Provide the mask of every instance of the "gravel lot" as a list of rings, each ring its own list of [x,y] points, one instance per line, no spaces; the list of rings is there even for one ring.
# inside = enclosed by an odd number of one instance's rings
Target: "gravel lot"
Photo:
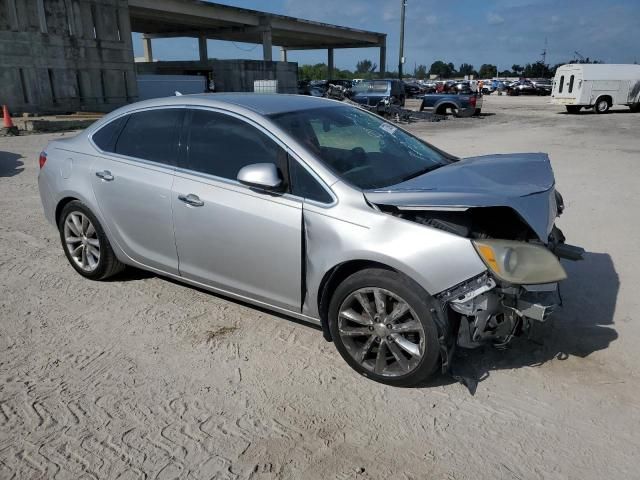
[[[38,153],[55,134],[0,139],[0,478],[317,479],[638,479],[640,456],[639,316],[640,254],[640,143],[638,135],[640,116],[621,109],[608,115],[567,115],[545,98],[486,97],[482,117],[411,125],[412,129],[439,147],[458,155],[536,151],[549,152],[567,210],[558,222],[570,242],[588,250],[586,261],[566,265],[571,277],[563,284],[564,305],[549,328],[543,345],[519,340],[508,351],[478,350],[459,358],[459,368],[480,379],[476,394],[445,376],[420,389],[397,389],[377,384],[355,375],[317,329],[140,271],[131,271],[105,284],[83,280],[66,262],[55,230],[43,218],[36,184]]]

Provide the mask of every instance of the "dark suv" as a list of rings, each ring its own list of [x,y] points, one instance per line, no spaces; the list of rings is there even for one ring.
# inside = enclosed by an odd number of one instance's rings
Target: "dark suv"
[[[358,103],[371,106],[386,105],[395,105],[404,106],[405,102],[406,94],[403,82],[391,79],[378,79],[374,80],[363,80],[356,83],[352,88],[352,100]]]

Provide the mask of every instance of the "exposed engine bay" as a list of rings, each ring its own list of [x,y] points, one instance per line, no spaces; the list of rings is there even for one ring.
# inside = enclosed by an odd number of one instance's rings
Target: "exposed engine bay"
[[[504,348],[516,336],[525,335],[529,336],[538,326],[547,321],[552,312],[561,304],[561,299],[558,282],[522,284],[506,281],[493,273],[489,267],[487,272],[437,295],[449,320],[449,325],[452,336],[442,348],[450,351],[455,345],[465,348],[473,348],[489,343],[498,348]],[[436,208],[396,205],[375,205],[382,211],[397,217],[474,240],[497,239],[538,246],[559,258],[580,260],[584,252],[581,248],[565,244],[565,238],[560,229],[553,225],[547,238],[543,241],[525,220],[514,209],[506,206],[468,207],[444,207]],[[564,211],[564,203],[561,195],[553,189],[553,212],[557,217]]]

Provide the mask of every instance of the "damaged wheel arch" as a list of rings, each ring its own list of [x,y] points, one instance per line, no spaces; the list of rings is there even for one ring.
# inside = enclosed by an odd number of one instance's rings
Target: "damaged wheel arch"
[[[398,270],[382,263],[370,260],[355,259],[343,262],[333,267],[325,273],[321,281],[317,299],[318,310],[320,317],[323,335],[327,341],[333,341],[332,336],[328,326],[328,311],[332,296],[339,284],[351,275],[359,271],[369,268],[374,268],[398,272]]]

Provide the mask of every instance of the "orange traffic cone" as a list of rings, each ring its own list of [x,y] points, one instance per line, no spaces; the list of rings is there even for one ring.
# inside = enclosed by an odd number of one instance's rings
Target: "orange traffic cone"
[[[18,129],[13,123],[7,106],[4,104],[2,108],[3,112],[3,124],[2,133],[5,135],[18,135]]]

